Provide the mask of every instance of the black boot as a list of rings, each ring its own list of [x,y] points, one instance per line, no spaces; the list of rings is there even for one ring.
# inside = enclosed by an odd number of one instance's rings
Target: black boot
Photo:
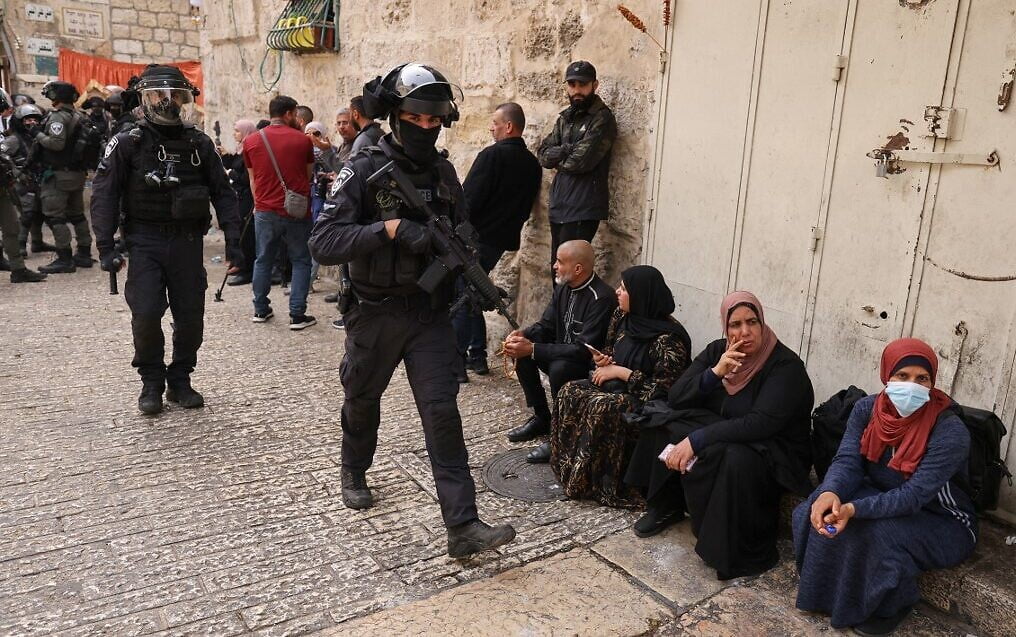
[[[79,246],[73,258],[74,263],[78,267],[87,268],[91,268],[95,261],[92,259],[90,247],[85,247]]]
[[[342,498],[346,507],[352,509],[365,509],[373,506],[373,497],[366,480],[365,473],[361,471],[343,468],[341,472]]]
[[[140,395],[138,401],[139,410],[144,414],[149,415],[154,415],[160,413],[163,408],[162,396],[164,387],[162,382],[154,381],[145,381]]]
[[[56,251],[56,258],[50,263],[39,268],[39,271],[46,274],[65,273],[72,273],[76,272],[76,266],[70,249],[62,249]]]
[[[195,391],[191,386],[189,379],[181,381],[173,381],[169,383],[166,392],[166,399],[171,402],[177,403],[181,407],[189,409],[202,407],[204,403],[202,395]]]
[[[33,240],[31,244],[31,249],[32,253],[52,252],[56,252],[57,250],[56,246],[48,243],[42,240],[38,241]]]
[[[8,261],[4,256],[0,255],[0,271],[11,271],[11,267]]]
[[[511,525],[503,525],[492,527],[476,518],[469,522],[448,529],[448,556],[454,558],[464,558],[478,552],[499,547],[512,541],[517,534]]]
[[[478,375],[485,375],[489,374],[489,368],[486,351],[475,354],[471,353],[466,366]]]
[[[13,271],[10,273],[10,281],[13,283],[38,282],[44,281],[47,277],[47,275],[36,272],[24,267]]]

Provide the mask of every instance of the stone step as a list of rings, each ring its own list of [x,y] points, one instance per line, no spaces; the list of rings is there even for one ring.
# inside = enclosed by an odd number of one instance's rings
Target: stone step
[[[920,587],[924,601],[950,619],[973,627],[979,634],[1006,637],[1016,634],[1016,530],[992,519],[981,519],[978,544],[971,558],[954,568],[928,572],[920,578]],[[791,538],[790,523],[791,512],[803,498],[785,494],[781,503],[781,538]]]

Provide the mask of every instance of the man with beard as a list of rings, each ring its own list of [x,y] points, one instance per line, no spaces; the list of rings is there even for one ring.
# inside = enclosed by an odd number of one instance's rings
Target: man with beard
[[[596,93],[598,83],[594,66],[586,61],[576,61],[568,65],[566,72],[567,94],[571,105],[561,112],[552,131],[541,143],[538,153],[539,162],[545,169],[557,169],[551,188],[549,199],[549,219],[551,223],[552,264],[556,257],[558,248],[563,242],[579,239],[592,242],[601,220],[607,220],[609,213],[609,192],[608,181],[612,147],[617,135],[617,125],[613,114]]]
[[[436,213],[450,218],[456,224],[469,219],[461,187],[452,164],[434,147],[442,126],[449,127],[459,118],[455,95],[461,91],[433,67],[412,63],[402,65],[364,85],[364,101],[371,116],[388,116],[392,132],[351,158],[338,174],[309,240],[313,256],[325,266],[348,263],[354,301],[345,314],[347,339],[339,373],[345,396],[342,411],[342,498],[348,509],[366,509],[374,503],[365,475],[374,460],[380,423],[380,400],[397,366],[402,361],[419,411],[443,519],[448,535],[448,555],[459,559],[513,541],[516,532],[510,525],[492,527],[480,521],[456,397],[459,388],[453,372],[458,354],[448,312],[454,290],[454,276],[447,276],[428,294],[418,283],[435,257],[434,237],[424,218],[395,195],[367,179],[392,162]]]

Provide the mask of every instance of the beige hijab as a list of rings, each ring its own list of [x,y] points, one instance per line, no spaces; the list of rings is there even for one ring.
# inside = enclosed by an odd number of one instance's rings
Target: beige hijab
[[[743,358],[741,367],[737,370],[726,375],[722,381],[728,395],[734,395],[744,388],[762,368],[774,350],[778,341],[777,337],[765,322],[762,304],[755,295],[746,291],[735,291],[726,296],[721,303],[721,323],[724,336],[727,332],[727,322],[732,311],[739,305],[748,304],[755,313],[762,325],[762,340],[756,352]]]

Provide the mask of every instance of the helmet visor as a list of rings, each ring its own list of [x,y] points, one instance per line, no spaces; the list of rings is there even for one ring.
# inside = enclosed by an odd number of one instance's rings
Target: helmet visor
[[[429,64],[409,63],[402,68],[395,79],[394,90],[402,99],[400,106],[401,110],[417,113],[444,117],[456,111],[456,103],[464,100],[463,92],[459,85]]]
[[[146,118],[155,124],[172,125],[179,124],[184,120],[189,120],[192,115],[193,94],[190,90],[181,88],[150,88],[140,90],[141,104]]]

